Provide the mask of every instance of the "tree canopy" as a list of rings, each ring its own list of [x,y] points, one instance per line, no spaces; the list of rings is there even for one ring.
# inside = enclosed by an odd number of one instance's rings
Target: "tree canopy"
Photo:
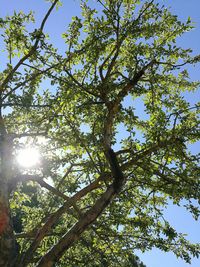
[[[184,206],[193,216],[196,221],[199,215],[199,156],[191,152],[188,145],[199,141],[199,104],[191,105],[183,92],[194,92],[199,86],[199,82],[191,81],[186,66],[200,61],[199,55],[193,57],[191,48],[183,49],[177,45],[176,38],[193,28],[190,18],[186,22],[182,22],[166,8],[155,1],[117,0],[98,0],[91,6],[89,1],[80,1],[82,12],[80,17],[74,16],[62,36],[65,43],[65,52],[61,54],[48,37],[45,28],[51,13],[62,7],[58,0],[48,1],[50,6],[39,27],[33,30],[29,25],[34,22],[34,15],[21,12],[0,19],[1,39],[2,52],[7,59],[6,67],[0,73],[0,157],[0,266],[21,267],[81,266],[140,267],[145,266],[135,254],[136,250],[146,251],[156,247],[164,251],[171,251],[187,262],[199,255],[199,245],[190,243],[183,234],[177,232],[164,217],[164,211],[170,201],[175,205]],[[41,156],[40,164],[31,168],[20,167],[15,157],[20,150],[27,147],[39,148]],[[137,100],[142,103],[140,109],[136,112]]]

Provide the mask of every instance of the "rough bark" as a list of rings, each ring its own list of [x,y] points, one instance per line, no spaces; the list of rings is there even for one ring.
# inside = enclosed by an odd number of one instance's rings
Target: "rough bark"
[[[8,197],[8,190],[6,182],[3,181],[3,177],[0,177],[1,182],[0,195],[0,267],[10,267],[14,266],[14,264],[17,254],[17,248],[13,232],[12,222],[10,214],[10,211]]]
[[[17,248],[17,244],[14,235],[9,202],[10,190],[11,182],[13,177],[12,156],[13,144],[12,140],[7,133],[6,128],[4,124],[4,120],[0,108],[0,267],[13,267],[18,253]]]
[[[12,159],[11,155],[11,151],[12,147],[7,137],[4,126],[1,119],[1,124],[0,147],[0,153],[1,159],[0,166],[1,170],[0,175],[0,228],[0,267],[10,267],[14,266],[15,259],[17,255],[17,248],[13,231],[12,221],[10,211],[9,202],[9,198],[10,190],[9,186],[12,173],[11,164]]]

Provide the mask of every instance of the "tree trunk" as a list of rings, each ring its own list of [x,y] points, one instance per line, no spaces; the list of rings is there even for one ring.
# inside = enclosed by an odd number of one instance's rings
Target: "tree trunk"
[[[6,181],[3,181],[3,177],[0,177],[0,267],[10,267],[14,266],[15,259],[17,255],[16,250],[16,245],[13,230],[10,212],[8,197],[8,187],[6,183]]]
[[[2,116],[0,116],[0,267],[10,267],[14,266],[14,264],[17,254],[17,249],[16,251],[17,244],[15,240],[12,223],[9,202],[10,189],[9,186],[13,174],[12,157],[12,150],[13,148],[11,140],[9,140],[9,136],[7,135]]]

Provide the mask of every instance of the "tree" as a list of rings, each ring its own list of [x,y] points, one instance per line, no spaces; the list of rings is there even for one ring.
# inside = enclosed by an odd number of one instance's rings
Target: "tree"
[[[0,266],[35,266],[40,267],[49,266],[104,266],[144,266],[135,255],[135,249],[146,250],[157,247],[164,251],[172,251],[187,262],[199,254],[199,246],[188,241],[167,222],[162,213],[170,200],[177,205],[182,205],[198,219],[199,211],[197,203],[199,199],[199,155],[192,154],[188,148],[188,144],[198,142],[199,105],[191,106],[184,96],[183,92],[197,90],[199,83],[190,81],[186,65],[198,63],[200,57],[191,55],[191,49],[183,49],[177,46],[176,38],[192,28],[190,19],[185,23],[181,22],[164,7],[153,1],[120,0],[110,1],[97,1],[97,9],[91,8],[86,1],[81,1],[82,17],[74,17],[63,37],[66,47],[65,53],[61,54],[53,47],[44,31],[44,27],[59,1],[54,0],[38,28],[33,31],[28,31],[28,23],[34,22],[33,14],[16,13],[0,20],[4,48],[9,62],[1,73],[0,117],[1,151],[0,197]],[[37,168],[24,169],[18,166],[16,159],[17,150],[27,146],[39,147],[42,155],[41,163]],[[135,113],[135,104],[138,99],[144,103],[139,117]],[[51,81],[51,88],[47,91],[44,86],[47,81]],[[123,135],[119,139],[118,132],[123,128]]]

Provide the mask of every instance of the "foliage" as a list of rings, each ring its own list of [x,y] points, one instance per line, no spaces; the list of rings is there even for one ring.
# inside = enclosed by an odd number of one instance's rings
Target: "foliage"
[[[135,250],[145,251],[155,247],[165,251],[172,251],[187,262],[199,254],[199,246],[186,240],[185,235],[178,233],[164,217],[164,211],[170,201],[179,206],[184,205],[197,221],[199,212],[197,203],[199,199],[199,155],[192,154],[188,145],[199,141],[199,104],[191,106],[183,92],[194,92],[200,84],[190,80],[186,65],[198,63],[199,57],[192,57],[192,49],[183,49],[176,44],[176,38],[192,28],[190,19],[185,23],[179,21],[169,10],[153,1],[120,0],[110,1],[96,1],[97,8],[91,8],[87,1],[81,1],[82,17],[73,17],[72,21],[62,36],[65,42],[65,53],[60,55],[45,35],[44,28],[54,7],[61,4],[54,0],[39,28],[29,32],[27,24],[34,21],[32,13],[27,15],[21,12],[0,20],[0,25],[8,62],[1,74],[1,167],[10,193],[10,206],[13,218],[18,222],[14,225],[15,237],[20,248],[14,266],[53,266],[56,261],[58,266],[106,266],[144,266],[135,255]],[[34,146],[40,149],[42,156],[41,165],[34,169],[27,170],[19,168],[14,156],[19,149],[27,146]],[[143,104],[137,113],[136,106],[138,102]],[[47,90],[47,83],[51,84]]]

